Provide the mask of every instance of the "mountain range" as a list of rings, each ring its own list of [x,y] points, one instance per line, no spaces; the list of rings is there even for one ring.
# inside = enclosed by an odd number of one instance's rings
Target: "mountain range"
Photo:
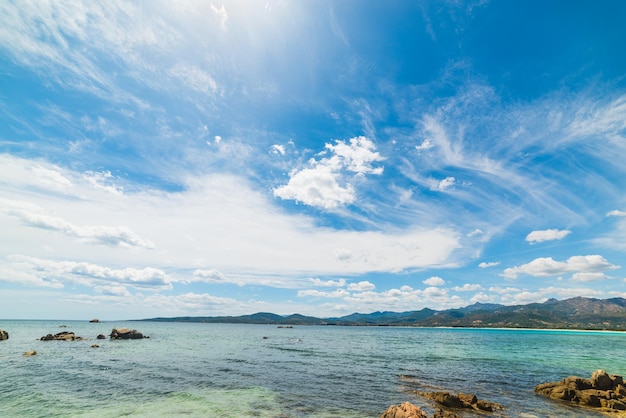
[[[380,311],[367,314],[355,313],[341,317],[320,318],[296,314],[285,316],[262,312],[249,315],[235,316],[150,318],[142,321],[179,322],[223,323],[264,324],[287,325],[333,325],[356,326],[406,326],[431,327],[519,328],[572,329],[607,330],[626,330],[626,299],[622,298],[601,299],[578,297],[562,300],[550,299],[545,302],[511,306],[495,304],[476,303],[462,308],[437,311],[427,308],[415,311],[398,312]]]

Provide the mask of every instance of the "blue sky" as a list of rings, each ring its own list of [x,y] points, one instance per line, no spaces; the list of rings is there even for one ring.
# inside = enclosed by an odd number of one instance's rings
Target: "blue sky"
[[[574,297],[626,297],[626,43],[625,2],[453,1],[148,1],[75,2],[74,1],[0,1],[0,318],[116,319],[192,315],[236,315],[264,311],[330,316],[361,312],[454,308],[477,302],[516,304]]]

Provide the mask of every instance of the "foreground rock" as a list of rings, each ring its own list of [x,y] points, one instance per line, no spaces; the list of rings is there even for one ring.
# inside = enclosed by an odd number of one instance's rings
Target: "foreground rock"
[[[535,387],[535,393],[557,400],[565,401],[574,404],[598,409],[610,412],[622,412],[626,415],[626,388],[622,376],[610,375],[605,370],[595,370],[589,379],[573,376],[568,377],[558,382],[551,382],[540,384]]]
[[[70,341],[83,340],[83,338],[79,336],[76,336],[74,332],[63,331],[54,335],[51,334],[47,334],[47,335],[40,338],[41,341],[50,341],[54,340],[61,341]]]
[[[6,331],[2,330],[0,330],[0,340],[8,340],[9,336],[9,335]]]
[[[478,411],[491,412],[504,408],[499,404],[478,399],[475,394],[470,394],[460,393],[456,395],[446,392],[418,392],[416,393],[436,402],[438,404],[444,407],[456,409],[470,409]],[[441,416],[454,416],[450,414],[446,415],[444,411],[439,411],[440,415]]]
[[[418,406],[414,405],[409,402],[405,402],[398,405],[390,406],[381,416],[381,418],[428,418],[425,412],[421,410]]]
[[[109,338],[114,339],[123,339],[121,340],[130,339],[136,339],[149,338],[136,330],[132,330],[128,328],[123,328],[119,329],[113,328]]]

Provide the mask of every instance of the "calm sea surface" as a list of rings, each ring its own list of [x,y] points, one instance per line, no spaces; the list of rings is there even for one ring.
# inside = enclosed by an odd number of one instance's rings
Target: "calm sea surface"
[[[378,417],[389,405],[410,401],[432,413],[433,405],[412,392],[416,390],[476,393],[479,398],[500,403],[507,408],[501,413],[488,416],[527,417],[593,417],[595,413],[575,409],[534,395],[532,387],[542,382],[559,380],[570,375],[588,376],[596,369],[603,368],[610,373],[626,375],[626,333],[519,330],[441,329],[375,327],[296,326],[292,328],[258,325],[200,324],[141,322],[108,322],[14,321],[0,320],[0,328],[9,332],[10,340],[0,341],[0,417],[156,417]],[[129,327],[148,335],[149,339],[125,341],[95,340],[98,334],[109,334],[112,327]],[[38,341],[42,335],[71,330],[88,341]],[[39,354],[23,358],[22,353],[33,348]]]

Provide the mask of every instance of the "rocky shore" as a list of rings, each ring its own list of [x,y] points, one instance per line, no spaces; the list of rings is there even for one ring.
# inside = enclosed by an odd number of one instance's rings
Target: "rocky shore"
[[[589,379],[573,376],[568,377],[560,381],[544,383],[536,386],[534,390],[536,394],[548,397],[548,398],[565,402],[583,407],[592,408],[603,411],[617,413],[626,416],[626,386],[622,376],[609,374],[603,370],[595,370]]]
[[[626,416],[626,386],[622,376],[610,374],[603,370],[595,370],[589,379],[575,376],[571,376],[557,382],[550,382],[537,385],[534,389],[535,394],[547,397],[564,403],[564,407],[575,406],[584,409],[594,410],[614,416]],[[414,391],[413,393],[435,403],[436,409],[432,418],[459,418],[463,416],[463,411],[473,410],[482,414],[498,411],[504,409],[503,405],[478,399],[475,395],[462,393],[456,394],[438,391],[432,392]],[[380,418],[429,418],[427,414],[421,407],[408,402],[389,407]]]
[[[504,408],[496,403],[478,399],[474,394],[463,393],[455,394],[440,391],[432,392],[426,392],[416,391],[415,393],[433,402],[438,406],[432,418],[460,418],[463,410],[470,410],[484,412],[493,412]],[[389,407],[381,416],[381,418],[428,418],[428,414],[418,406],[408,402]]]

